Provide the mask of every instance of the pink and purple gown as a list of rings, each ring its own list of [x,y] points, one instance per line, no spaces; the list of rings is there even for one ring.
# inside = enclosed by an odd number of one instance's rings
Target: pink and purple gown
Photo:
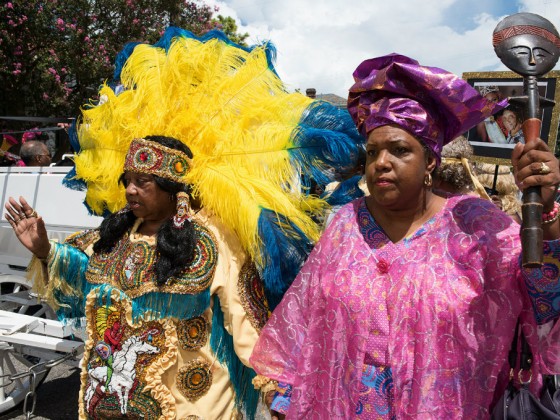
[[[465,418],[485,419],[508,382],[507,357],[518,316],[534,353],[533,373],[560,373],[560,327],[554,324],[560,310],[560,288],[559,275],[560,241],[544,241],[545,263],[541,269],[520,270],[519,225],[491,203],[467,195],[448,198],[444,208],[412,235],[397,243],[392,243],[370,214],[362,197],[342,208],[324,234],[262,332],[250,360],[257,373],[290,385],[288,401],[283,402],[289,419]],[[538,392],[540,380],[532,380],[532,390]]]

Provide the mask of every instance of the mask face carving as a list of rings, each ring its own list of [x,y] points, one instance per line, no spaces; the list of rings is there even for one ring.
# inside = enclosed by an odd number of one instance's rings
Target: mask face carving
[[[523,76],[538,76],[543,75],[553,69],[558,60],[560,51],[560,40],[558,32],[552,23],[541,16],[530,13],[519,13],[504,18],[497,26],[493,34],[493,43],[496,54],[508,68]]]
[[[505,40],[496,47],[496,53],[503,63],[510,69],[519,74],[524,76],[535,75],[542,75],[553,69],[558,59],[558,49],[552,42],[533,35],[528,34],[524,35],[518,35]]]

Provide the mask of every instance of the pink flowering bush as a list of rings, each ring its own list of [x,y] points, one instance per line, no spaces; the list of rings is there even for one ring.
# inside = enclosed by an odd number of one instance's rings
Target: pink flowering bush
[[[121,50],[125,43],[132,41],[154,43],[169,25],[180,26],[200,35],[219,25],[212,17],[217,10],[197,0],[27,0],[0,3],[0,85],[2,100],[0,104],[0,115],[77,116],[79,108],[90,100],[104,81],[112,82],[113,64],[117,52]]]

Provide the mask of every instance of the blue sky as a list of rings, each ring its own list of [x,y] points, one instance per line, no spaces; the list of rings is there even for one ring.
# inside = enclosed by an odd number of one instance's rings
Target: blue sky
[[[491,42],[492,33],[498,22],[505,16],[522,11],[537,13],[549,19],[556,27],[560,29],[560,0],[354,0],[350,2],[345,0],[205,0],[206,3],[219,5],[221,13],[235,18],[241,31],[250,33],[249,44],[269,39],[276,45],[278,52],[276,65],[278,73],[291,90],[315,87],[318,93],[334,93],[344,98],[353,81],[352,72],[362,60],[394,52],[416,58],[421,64],[440,67],[460,75],[464,72],[506,70],[494,53]]]

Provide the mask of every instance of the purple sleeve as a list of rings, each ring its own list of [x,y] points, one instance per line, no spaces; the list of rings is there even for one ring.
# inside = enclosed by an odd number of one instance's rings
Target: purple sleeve
[[[275,393],[270,409],[282,414],[286,414],[289,408],[291,400],[292,390],[292,386],[281,382],[279,382],[277,386],[280,390]]]
[[[544,241],[544,256],[543,267],[536,269],[523,269],[523,275],[528,293],[532,303],[537,323],[541,325],[558,318],[560,314],[560,240]]]

